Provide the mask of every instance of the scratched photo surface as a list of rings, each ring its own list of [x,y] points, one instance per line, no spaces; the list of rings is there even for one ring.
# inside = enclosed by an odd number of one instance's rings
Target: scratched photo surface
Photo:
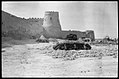
[[[1,51],[2,59],[2,77],[31,77],[33,78],[38,77],[40,78],[44,77],[49,78],[56,77],[54,78],[61,77],[88,77],[118,77],[118,5],[117,1],[2,1],[2,21],[1,25],[2,33],[2,48],[1,46],[2,52]]]

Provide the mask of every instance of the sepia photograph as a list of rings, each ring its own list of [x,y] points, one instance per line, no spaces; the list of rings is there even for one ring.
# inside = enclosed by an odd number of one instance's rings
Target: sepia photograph
[[[1,53],[2,59],[1,57],[2,63],[1,61],[2,69],[2,77],[5,78],[15,77],[16,78],[75,78],[79,77],[85,78],[85,77],[89,78],[91,77],[95,78],[106,77],[110,78],[113,77],[118,78],[118,1],[2,1],[2,16],[1,27],[2,43],[1,47],[2,51]]]

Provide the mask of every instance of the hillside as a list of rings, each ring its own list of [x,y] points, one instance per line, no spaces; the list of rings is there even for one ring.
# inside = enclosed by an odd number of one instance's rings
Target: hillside
[[[36,18],[27,19],[18,17],[3,11],[2,12],[2,37],[10,37],[10,38],[19,40],[32,38],[33,37],[38,37],[41,33],[42,31],[43,33],[43,26],[42,28],[43,19],[42,18],[38,19],[40,18],[36,19]]]

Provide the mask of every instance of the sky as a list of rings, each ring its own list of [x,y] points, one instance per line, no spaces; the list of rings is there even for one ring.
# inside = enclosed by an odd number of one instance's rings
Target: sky
[[[118,5],[116,1],[28,1],[14,1],[8,2],[10,1],[4,1],[6,2],[2,2],[2,10],[17,16],[20,17],[28,18],[32,17],[37,18],[43,18],[44,16],[45,11],[58,11],[59,13],[60,25],[61,23],[62,30],[75,30],[79,31],[94,30],[95,36],[97,38],[103,38],[108,35],[109,36],[112,38],[117,38],[118,36]]]

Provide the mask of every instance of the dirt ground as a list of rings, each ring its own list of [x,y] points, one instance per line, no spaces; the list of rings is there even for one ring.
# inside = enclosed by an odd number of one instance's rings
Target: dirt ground
[[[78,57],[77,59],[73,60],[68,60],[66,61],[59,58],[53,58],[53,57],[43,53],[44,52],[46,52],[47,46],[54,45],[51,43],[41,43],[37,44],[31,44],[19,45],[15,45],[11,47],[7,47],[2,49],[2,77],[117,77],[118,75],[118,45],[104,46],[95,46],[93,45],[91,50],[89,51],[94,51],[101,52],[105,55],[100,59],[99,57],[88,57],[82,56],[84,57]],[[43,50],[44,48],[45,50],[45,51]],[[116,57],[113,56],[117,55],[116,56]],[[85,51],[84,54],[85,56]],[[82,50],[81,52],[83,52]]]

